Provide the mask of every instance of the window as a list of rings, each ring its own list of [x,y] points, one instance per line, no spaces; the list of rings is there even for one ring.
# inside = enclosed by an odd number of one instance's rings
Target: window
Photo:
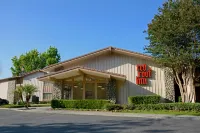
[[[48,101],[52,100],[52,93],[43,93],[43,99],[44,101]]]

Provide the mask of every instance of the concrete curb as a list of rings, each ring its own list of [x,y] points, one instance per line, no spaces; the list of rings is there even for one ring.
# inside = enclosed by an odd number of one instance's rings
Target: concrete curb
[[[0,110],[10,110],[10,108],[0,108]]]
[[[40,113],[57,114],[74,115],[81,115],[98,116],[107,116],[120,117],[124,117],[141,118],[159,119],[172,119],[170,118],[177,119],[185,119],[200,120],[200,116],[181,115],[173,115],[155,114],[147,114],[133,113],[129,113],[109,112],[105,112],[87,111],[78,111],[60,110],[49,110],[52,108],[48,107],[40,107],[38,108],[33,108],[29,110],[27,110],[23,108],[2,108],[0,109],[5,109],[10,110],[23,112],[36,113]]]

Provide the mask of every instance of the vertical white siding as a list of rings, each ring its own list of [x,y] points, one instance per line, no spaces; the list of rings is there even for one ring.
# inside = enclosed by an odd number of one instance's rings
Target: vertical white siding
[[[23,82],[23,84],[31,84],[37,87],[38,91],[38,93],[37,91],[34,95],[38,96],[40,101],[43,101],[43,91],[44,83],[43,82],[38,80],[37,78],[44,75],[45,74],[41,72],[37,72],[37,73],[32,74],[28,76],[24,77]]]
[[[5,99],[7,99],[8,91],[8,82],[2,82],[4,83],[0,83],[0,98]]]
[[[83,66],[100,70],[126,75],[126,81],[123,85],[119,85],[121,86],[119,92],[120,92],[118,101],[121,103],[127,103],[128,96],[142,95],[146,95],[157,94],[165,98],[165,94],[164,75],[164,71],[157,65],[152,61],[147,60],[138,58],[136,57],[118,54],[112,54],[98,56],[93,58],[89,60],[85,60],[81,62],[77,63],[72,64],[74,65],[68,65],[66,69],[71,67],[74,66]],[[136,85],[136,78],[137,74],[136,65],[138,65],[139,64],[145,64],[153,70],[151,78],[148,78],[148,85]]]

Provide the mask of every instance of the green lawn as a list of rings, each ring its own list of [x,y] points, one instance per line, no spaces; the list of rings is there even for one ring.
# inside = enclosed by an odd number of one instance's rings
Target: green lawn
[[[22,108],[25,106],[23,105],[18,105],[11,104],[7,105],[4,105],[0,106],[0,108]],[[50,104],[31,104],[30,108],[31,107],[50,107]]]
[[[117,110],[115,111],[111,111],[110,112],[125,113],[135,113],[150,114],[159,114],[174,115],[187,115],[200,116],[200,112],[185,111],[181,111],[165,110],[158,110],[160,111],[156,110]],[[104,111],[106,110],[100,109],[76,109],[66,108],[63,108],[59,109],[55,109],[58,110],[67,110],[82,111]],[[109,112],[109,111],[105,111],[108,112]]]
[[[200,116],[200,112],[185,111],[181,111],[165,110],[116,110],[118,111],[114,111],[112,112],[131,113],[135,113],[150,114],[160,114],[175,115],[187,115]],[[104,111],[106,110],[100,109],[71,109],[63,108],[60,110],[67,110],[82,111]],[[23,105],[19,105],[9,104],[10,105],[6,105],[0,106],[0,108],[21,108],[25,107]],[[31,104],[31,107],[50,107],[50,104]],[[55,109],[58,110],[60,109]]]
[[[122,111],[120,112],[129,113],[136,113],[151,114],[160,114],[175,115],[189,115],[200,116],[200,112],[185,111],[179,111],[165,110],[132,110],[128,111]]]

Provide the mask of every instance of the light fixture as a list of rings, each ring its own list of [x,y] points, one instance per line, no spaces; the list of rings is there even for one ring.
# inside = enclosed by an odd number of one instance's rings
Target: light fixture
[[[78,88],[78,86],[74,85],[74,88]]]
[[[99,85],[98,88],[101,88],[103,86]]]
[[[101,88],[103,90],[106,88]]]
[[[83,90],[83,88],[80,89]]]

